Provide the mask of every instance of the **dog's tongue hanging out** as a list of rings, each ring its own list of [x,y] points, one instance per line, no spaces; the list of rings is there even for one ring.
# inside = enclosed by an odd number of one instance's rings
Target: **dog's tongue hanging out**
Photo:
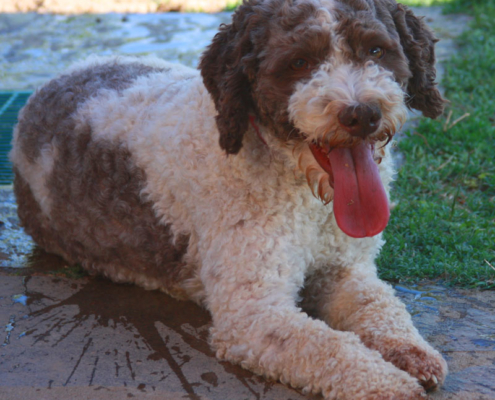
[[[334,197],[333,204],[334,212],[338,226],[348,235],[355,238],[371,237],[378,234],[384,230],[389,220],[390,212],[387,196],[380,178],[377,164],[373,161],[373,154],[370,144],[363,141],[357,146],[350,148],[333,148],[328,155],[323,157],[322,151],[318,146],[311,144],[310,147],[317,161],[333,178]]]

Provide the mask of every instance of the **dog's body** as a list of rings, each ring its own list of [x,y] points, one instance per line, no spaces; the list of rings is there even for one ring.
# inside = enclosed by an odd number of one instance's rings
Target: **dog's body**
[[[433,83],[433,35],[407,10],[387,1],[342,3],[323,0],[289,1],[246,2],[235,15],[233,25],[223,26],[203,58],[199,72],[152,58],[92,58],[39,89],[21,113],[12,152],[20,220],[28,233],[45,249],[119,282],[132,282],[204,304],[213,315],[212,342],[219,357],[238,363],[250,370],[312,392],[320,392],[330,399],[417,399],[443,381],[447,371],[443,358],[422,339],[390,287],[377,279],[374,260],[383,243],[379,234],[389,218],[378,193],[382,185],[358,182],[380,179],[387,193],[393,172],[386,144],[405,118],[404,89],[413,97],[408,104],[433,117],[441,112],[443,102]],[[370,51],[364,54],[352,35],[361,29],[365,39],[380,27]],[[405,47],[409,40],[427,52],[425,65],[417,66],[405,57],[420,53]],[[340,208],[357,192],[363,203],[355,213]],[[357,190],[342,189],[342,176],[357,178]],[[348,174],[348,161],[356,163],[355,171]],[[335,157],[346,160],[343,173]],[[322,319],[310,318],[299,306]],[[323,149],[329,161],[317,154]],[[385,57],[383,47],[396,63]]]

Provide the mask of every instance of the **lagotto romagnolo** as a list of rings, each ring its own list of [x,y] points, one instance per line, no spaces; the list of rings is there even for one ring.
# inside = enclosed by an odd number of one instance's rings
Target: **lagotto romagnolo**
[[[434,34],[407,7],[388,0],[248,0],[235,11],[231,24],[223,25],[201,58],[199,71],[153,58],[93,57],[78,64],[37,90],[20,114],[11,151],[19,216],[25,229],[42,248],[119,282],[131,282],[203,304],[212,314],[211,343],[218,358],[228,360],[254,372],[329,399],[413,400],[442,384],[448,369],[441,355],[422,339],[392,288],[378,279],[374,260],[384,243],[380,235],[389,221],[389,186],[393,174],[389,143],[406,119],[407,108],[415,108],[431,119],[442,113],[444,102],[435,85]]]

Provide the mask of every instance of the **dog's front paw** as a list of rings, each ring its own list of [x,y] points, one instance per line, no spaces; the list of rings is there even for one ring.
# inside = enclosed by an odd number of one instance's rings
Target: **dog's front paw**
[[[396,377],[388,376],[388,385],[383,385],[378,391],[374,391],[368,395],[363,397],[363,399],[370,400],[425,400],[427,397],[425,390],[412,376],[408,376],[409,379],[395,379]]]
[[[428,391],[432,391],[438,389],[443,383],[447,374],[448,370],[447,364],[439,352],[427,345],[404,343],[398,343],[394,346],[390,346],[388,351],[382,352],[384,359],[390,362],[400,369],[407,372],[412,376],[418,379],[421,385]]]
[[[363,400],[423,400],[427,398],[425,390],[414,377],[392,365],[391,363],[385,362],[381,358],[381,362],[377,362],[370,368],[371,365],[364,363],[367,367],[362,369],[358,366],[347,372],[345,377],[332,386],[332,391],[324,394],[325,399],[332,400],[342,399]]]

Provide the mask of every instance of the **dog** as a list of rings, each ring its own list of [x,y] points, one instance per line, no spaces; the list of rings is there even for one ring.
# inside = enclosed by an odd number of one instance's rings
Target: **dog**
[[[445,360],[419,334],[406,310],[389,285],[378,279],[374,260],[384,243],[381,233],[390,219],[389,190],[393,172],[389,143],[406,119],[410,107],[433,119],[442,113],[445,102],[435,85],[435,36],[410,9],[391,0],[246,0],[233,15],[231,24],[223,25],[201,58],[198,71],[154,58],[94,57],[78,64],[38,89],[20,113],[11,151],[19,218],[26,232],[47,251],[118,282],[131,282],[205,305],[213,317],[210,340],[217,357],[309,393],[321,393],[327,399],[418,399],[442,384],[448,371]]]

